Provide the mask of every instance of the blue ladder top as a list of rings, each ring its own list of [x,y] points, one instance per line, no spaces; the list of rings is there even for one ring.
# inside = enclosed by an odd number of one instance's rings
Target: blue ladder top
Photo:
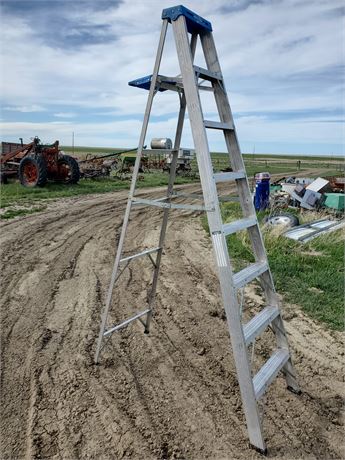
[[[212,26],[210,22],[188,9],[182,5],[178,5],[173,7],[167,8],[162,11],[162,19],[167,19],[170,23],[178,19],[178,17],[182,15],[185,16],[186,21],[187,29],[189,33],[199,33],[212,32]]]
[[[145,76],[135,80],[128,82],[128,85],[131,86],[149,90],[150,88],[152,77],[152,73],[151,75]],[[163,82],[168,83],[172,85],[176,85],[176,81],[169,81],[169,78],[158,75],[158,77],[161,77]],[[160,92],[167,91],[167,89],[162,88],[158,88],[159,93]]]

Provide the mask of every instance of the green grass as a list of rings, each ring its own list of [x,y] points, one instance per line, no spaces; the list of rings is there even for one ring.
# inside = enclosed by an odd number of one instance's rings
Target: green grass
[[[344,163],[340,158],[333,162],[328,158],[318,158],[317,161],[307,157],[287,157],[256,155],[258,156],[248,155],[243,155],[245,166],[249,177],[253,176],[255,173],[265,171],[274,174],[290,175],[298,172],[302,173],[308,170],[308,177],[310,174],[310,170],[316,169],[315,170],[325,169],[325,175],[342,175],[344,170]],[[212,162],[215,170],[220,170],[224,169],[229,165],[226,154],[214,153],[212,155]]]
[[[326,162],[335,161],[341,163],[345,163],[341,156],[326,156],[328,155],[320,156],[312,156],[301,154],[297,155],[279,154],[265,154],[257,153],[253,155],[252,153],[243,153],[244,160],[259,159],[268,159],[283,160],[287,159],[292,160],[296,160],[296,163],[298,160],[305,161],[311,163],[314,161],[322,161]],[[91,153],[95,154],[98,153],[103,154],[110,153],[118,151],[126,150],[136,147],[134,146],[120,148],[118,147],[97,147],[79,146],[75,146],[74,149],[75,154],[84,153]],[[72,152],[73,150],[72,146],[60,146],[60,148],[66,152]],[[218,156],[226,156],[226,153],[215,152],[211,155]]]
[[[98,179],[81,179],[79,183],[74,185],[67,185],[55,183],[49,183],[44,187],[39,187],[29,188],[23,187],[19,182],[11,182],[5,185],[1,184],[1,188],[0,207],[4,208],[15,204],[22,205],[31,205],[38,201],[48,200],[67,197],[97,193],[103,193],[126,189],[130,187],[130,180],[125,180],[106,178]],[[168,174],[157,172],[139,176],[144,178],[136,183],[138,188],[147,187],[162,186],[168,184]],[[189,177],[178,176],[176,179],[176,184],[182,184],[190,182],[196,179]]]
[[[23,209],[9,209],[0,215],[0,219],[7,220],[7,219],[11,219],[18,216],[22,216],[39,212],[43,211],[45,208],[45,206],[39,206],[39,207]]]
[[[325,156],[310,155],[312,156],[301,154],[296,155],[280,154],[264,154],[258,153],[254,154],[254,158],[257,157],[261,158],[274,159],[285,159],[307,161],[311,162],[312,161],[337,161],[340,163],[344,163],[342,156],[331,156],[323,155]],[[253,158],[253,154],[245,153],[243,155],[245,159],[249,158]]]
[[[312,317],[327,324],[331,328],[337,330],[344,330],[344,312],[343,308],[344,296],[344,271],[342,234],[341,230],[321,236],[303,244],[286,238],[275,231],[265,229],[263,233],[269,261],[277,291],[284,296],[285,300],[291,303],[297,304]],[[254,260],[247,232],[241,232],[227,237],[229,252],[235,265],[235,269],[239,270]],[[236,203],[227,203],[222,206],[223,218],[225,222],[237,219],[241,216],[240,206]],[[207,229],[207,221],[203,217],[203,226]],[[259,221],[263,218],[266,213],[259,213]]]

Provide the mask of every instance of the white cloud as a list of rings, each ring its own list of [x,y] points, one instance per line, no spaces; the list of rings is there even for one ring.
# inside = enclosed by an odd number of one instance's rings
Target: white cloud
[[[76,113],[68,112],[60,112],[56,113],[53,113],[54,117],[63,118],[74,118],[76,115]]]
[[[23,106],[12,106],[4,107],[4,110],[18,112],[25,113],[42,112],[46,111],[46,109],[40,105],[32,104],[33,105]]]
[[[118,39],[105,43],[75,48],[55,48],[36,35],[34,24],[17,17],[6,15],[2,22],[2,67],[16,70],[2,75],[1,88],[3,102],[9,110],[21,112],[37,112],[45,110],[42,104],[52,107],[52,115],[58,118],[76,119],[76,123],[62,124],[43,123],[31,124],[5,123],[3,136],[17,135],[21,128],[30,135],[39,134],[38,130],[55,137],[54,128],[66,143],[73,128],[85,144],[94,145],[134,145],[140,135],[141,123],[137,115],[143,116],[148,92],[127,86],[128,80],[152,73],[161,25],[161,2],[124,0],[118,7],[105,11],[76,10],[69,15],[81,24],[106,25]],[[215,39],[232,107],[235,112],[302,111],[307,110],[316,111],[337,110],[341,107],[341,89],[332,72],[344,63],[343,39],[340,19],[326,11],[342,6],[342,0],[333,0],[330,4],[321,0],[300,1],[292,0],[254,4],[245,9],[228,8],[241,5],[223,0],[203,1],[191,0],[186,2],[187,7],[203,15],[212,22]],[[307,126],[300,120],[276,121],[268,117],[262,118],[240,117],[237,123],[241,141],[259,140],[327,142],[332,140],[343,141],[339,125],[312,121]],[[174,124],[170,114],[178,109],[177,95],[164,93],[156,96],[153,107],[155,116],[168,116],[168,122],[154,123],[152,130],[153,136],[167,136],[164,130],[173,129]],[[174,42],[170,31],[168,35],[161,74],[179,74]],[[78,110],[89,115],[109,112],[105,123],[78,123]],[[215,108],[209,97],[205,97],[204,111],[213,115]],[[111,122],[113,115],[133,117],[133,121]],[[197,54],[197,63],[202,64],[200,49]],[[186,133],[186,140],[190,142],[190,134]]]

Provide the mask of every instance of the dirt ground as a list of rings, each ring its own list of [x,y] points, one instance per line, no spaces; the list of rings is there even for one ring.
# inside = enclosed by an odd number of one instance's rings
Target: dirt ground
[[[1,333],[1,459],[45,458],[60,459],[113,459],[122,458],[145,459],[181,458],[188,459],[240,459],[263,458],[248,446],[248,440],[225,319],[222,309],[209,238],[202,229],[198,215],[174,210],[171,214],[151,334],[145,335],[139,321],[107,340],[99,366],[93,365],[93,355],[127,195],[126,191],[117,193],[62,200],[49,207],[47,211],[1,224],[2,262]],[[298,396],[286,391],[283,378],[279,376],[264,398],[264,427],[269,449],[268,457],[280,459],[343,459],[344,433],[342,416],[344,385],[344,357],[343,334],[329,330],[305,316],[299,307],[284,304],[283,311],[302,394]],[[124,319],[135,312],[145,309],[152,268],[149,259],[132,262],[115,290],[110,324]],[[155,246],[159,230],[161,211],[139,208],[133,214],[126,253]],[[256,289],[246,291],[245,309],[254,311],[264,302]],[[268,332],[255,347],[260,360],[268,357],[270,337]]]

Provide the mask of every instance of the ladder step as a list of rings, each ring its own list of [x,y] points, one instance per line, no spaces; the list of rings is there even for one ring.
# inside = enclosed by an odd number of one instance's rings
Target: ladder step
[[[265,330],[268,325],[279,315],[279,308],[271,306],[268,306],[265,308],[256,315],[247,323],[243,326],[243,330],[245,341],[247,346],[253,342],[258,335]]]
[[[223,80],[222,74],[219,72],[214,72],[207,69],[202,68],[194,65],[194,70],[198,77],[204,80],[211,81],[211,82]]]
[[[217,129],[222,130],[232,130],[234,129],[234,125],[231,123],[218,122],[216,121],[204,120],[204,124],[205,128]]]
[[[268,270],[268,266],[267,262],[257,262],[259,263],[255,263],[248,266],[244,269],[237,273],[233,275],[234,284],[235,288],[239,289],[250,282],[263,273]]]
[[[289,354],[288,350],[282,349],[277,349],[272,355],[269,359],[258,372],[253,379],[253,382],[255,394],[257,401],[263,395],[268,387],[288,360],[289,358]]]
[[[103,336],[107,336],[116,331],[125,327],[132,322],[138,319],[147,314],[152,310],[150,309],[146,309],[148,310],[143,311],[134,316],[111,328],[107,330],[103,333]]]
[[[174,209],[179,209],[193,211],[214,211],[214,208],[206,208],[205,206],[195,205],[181,204],[169,203],[171,202],[166,203],[158,200],[152,200],[144,199],[132,198],[133,203],[135,204],[139,204],[159,207],[163,208]]]
[[[248,228],[257,225],[257,222],[256,217],[248,217],[250,218],[245,218],[229,223],[223,224],[222,229],[225,235],[226,236],[234,233]]]
[[[149,255],[150,254],[158,251],[162,248],[159,247],[158,247],[150,249],[146,250],[145,250],[139,253],[120,259],[120,263],[129,261],[133,259],[141,257],[145,255]]]
[[[246,175],[244,170],[237,170],[239,171],[226,172],[216,173],[214,174],[214,178],[216,183],[225,182],[234,180],[245,179]]]

